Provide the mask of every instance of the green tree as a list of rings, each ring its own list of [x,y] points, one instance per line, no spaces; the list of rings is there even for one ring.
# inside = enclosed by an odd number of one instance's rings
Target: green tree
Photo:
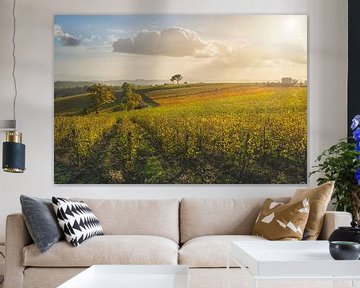
[[[172,82],[176,81],[178,85],[179,83],[183,78],[184,77],[180,74],[176,74],[172,76],[170,80]]]
[[[127,110],[132,110],[138,107],[141,103],[141,96],[138,94],[134,93],[132,89],[132,85],[126,82],[122,85],[124,95],[124,99],[123,101],[126,106]]]
[[[357,144],[347,142],[347,139],[342,139],[341,141],[327,149],[326,149],[316,158],[317,165],[313,166],[314,170],[309,175],[319,173],[319,176],[316,181],[320,185],[330,181],[335,181],[334,192],[331,196],[334,201],[335,207],[337,211],[347,211],[352,213],[355,221],[360,221],[358,206],[360,206],[360,188],[354,176],[360,165],[360,152],[356,151],[355,146]]]
[[[124,82],[122,86],[122,88],[125,93],[129,91],[132,91],[133,85],[130,83]]]
[[[108,103],[115,102],[116,98],[113,92],[110,87],[103,84],[97,83],[87,88],[87,92],[91,93],[91,105],[96,112],[97,114],[103,104]]]

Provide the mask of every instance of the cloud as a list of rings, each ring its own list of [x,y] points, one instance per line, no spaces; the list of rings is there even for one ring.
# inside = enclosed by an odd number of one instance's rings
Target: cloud
[[[307,49],[303,48],[301,45],[293,44],[289,44],[288,47],[288,54],[284,53],[285,58],[295,63],[302,64],[307,64]]]
[[[227,42],[211,40],[212,41],[202,39],[197,32],[179,27],[173,27],[158,31],[142,31],[132,38],[120,38],[112,42],[113,52],[144,55],[156,55],[178,57],[190,56],[200,58],[211,58],[215,65],[231,68],[242,67],[266,67],[276,65],[280,62],[290,62],[294,64],[307,64],[307,51],[300,44],[288,42],[279,43],[259,42],[246,42],[240,39],[236,42],[231,43],[231,45]]]
[[[208,65],[216,67],[219,69],[232,68],[251,68],[282,67],[290,65],[307,65],[307,51],[300,44],[283,42],[285,43],[249,43],[238,45],[234,45],[230,51],[222,51],[222,56],[214,58],[210,64]]]
[[[80,45],[81,41],[80,39],[70,34],[64,32],[61,26],[56,24],[54,26],[54,34],[56,38],[60,39],[64,47],[65,46],[76,46]]]
[[[177,57],[191,56],[198,57],[213,57],[224,53],[228,53],[230,50],[225,44],[218,41],[206,41],[200,38],[198,34],[194,31],[193,31],[179,27],[171,27],[173,28],[168,28],[161,31],[143,31],[139,33],[133,38],[121,38],[113,42],[113,51],[120,53],[140,54],[145,55],[157,55]]]
[[[285,42],[286,43],[280,43],[272,45],[267,45],[263,47],[259,52],[259,56],[264,59],[269,60],[283,59],[297,64],[307,64],[307,50],[303,48],[300,44],[293,43],[289,43]]]
[[[126,30],[120,29],[108,29],[107,31],[111,34],[115,34],[119,35],[117,34],[122,34],[126,33]]]

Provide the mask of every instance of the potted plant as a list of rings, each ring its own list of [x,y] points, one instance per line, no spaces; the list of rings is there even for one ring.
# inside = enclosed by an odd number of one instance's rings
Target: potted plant
[[[360,135],[360,115],[357,115],[353,118],[351,128],[353,132],[353,137],[349,139],[341,139],[338,143],[323,151],[317,158],[318,165],[313,166],[314,170],[310,174],[320,173],[321,176],[316,180],[319,185],[329,181],[335,181],[335,185],[334,192],[332,196],[333,202],[337,211],[347,211],[353,214],[353,219],[359,223],[360,217]]]

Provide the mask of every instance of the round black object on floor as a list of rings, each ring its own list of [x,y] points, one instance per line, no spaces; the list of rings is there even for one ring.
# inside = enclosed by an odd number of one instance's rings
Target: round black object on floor
[[[330,253],[334,260],[358,260],[360,256],[360,244],[356,242],[340,241],[331,241],[329,247]]]

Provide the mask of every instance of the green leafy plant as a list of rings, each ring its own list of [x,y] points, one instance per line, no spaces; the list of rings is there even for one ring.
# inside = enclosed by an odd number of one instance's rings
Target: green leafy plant
[[[329,181],[335,181],[335,188],[332,196],[333,202],[337,211],[347,211],[352,213],[354,220],[359,221],[360,199],[360,185],[358,177],[358,174],[360,170],[360,152],[358,148],[358,143],[353,143],[346,140],[353,140],[351,139],[342,139],[340,142],[323,151],[316,159],[317,165],[313,166],[314,170],[309,174],[312,175],[319,172],[320,176],[316,181],[320,185]],[[356,142],[357,140],[354,135]]]

